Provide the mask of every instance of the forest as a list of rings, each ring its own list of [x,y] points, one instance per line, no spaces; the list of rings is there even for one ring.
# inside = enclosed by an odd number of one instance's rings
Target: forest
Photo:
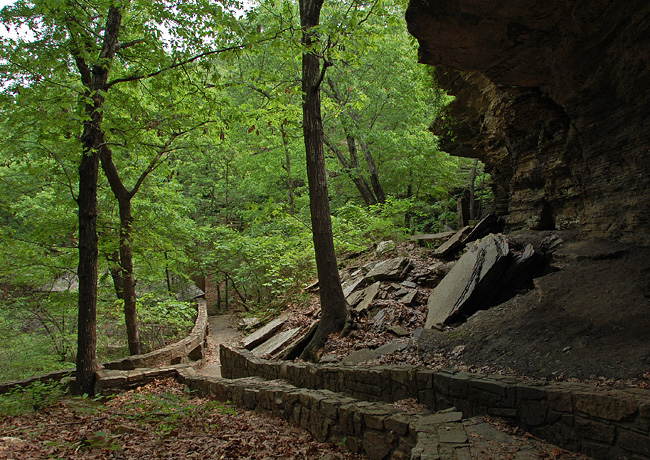
[[[92,370],[97,362],[149,351],[185,334],[194,322],[195,309],[181,295],[197,277],[213,277],[219,288],[219,299],[212,312],[238,307],[248,316],[264,316],[305,301],[304,287],[317,279],[318,225],[329,227],[337,258],[365,251],[386,239],[401,241],[412,234],[433,233],[458,226],[458,199],[471,193],[471,220],[491,205],[490,178],[478,161],[450,156],[440,150],[434,130],[452,123],[445,110],[452,98],[437,86],[435,68],[417,64],[417,42],[406,32],[404,0],[293,1],[289,0],[231,1],[19,0],[1,10],[0,106],[3,113],[0,124],[0,335],[0,375],[5,381],[70,367]],[[317,132],[305,114],[312,93],[318,99]],[[325,194],[309,207],[318,168]],[[322,165],[312,160],[310,148],[320,148]],[[314,221],[314,210],[322,210],[330,208],[321,221]]]

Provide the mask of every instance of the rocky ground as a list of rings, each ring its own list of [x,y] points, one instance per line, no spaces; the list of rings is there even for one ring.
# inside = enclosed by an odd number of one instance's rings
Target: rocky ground
[[[455,262],[435,259],[433,250],[410,243],[396,245],[380,255],[373,251],[346,261],[348,267],[341,274],[348,284],[352,273],[379,260],[407,257],[413,266],[401,279],[381,282],[381,287],[368,305],[357,303],[353,312],[352,331],[345,337],[332,337],[320,354],[321,360],[328,362],[408,363],[435,368],[453,368],[473,372],[508,374],[537,379],[590,381],[598,385],[621,385],[650,386],[650,248],[638,248],[603,240],[579,240],[571,232],[528,232],[507,236],[510,246],[521,247],[531,243],[538,252],[545,252],[546,262],[536,277],[523,285],[506,300],[486,310],[480,310],[468,318],[456,317],[450,324],[424,329],[427,313],[427,299]],[[290,310],[290,327],[310,322],[319,310],[316,293],[310,309],[297,308]]]

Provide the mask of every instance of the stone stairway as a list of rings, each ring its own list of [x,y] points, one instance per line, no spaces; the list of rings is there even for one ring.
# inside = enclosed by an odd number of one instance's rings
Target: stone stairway
[[[272,414],[308,431],[318,440],[341,444],[354,453],[359,453],[370,459],[452,460],[488,458],[508,458],[520,460],[537,459],[539,453],[557,451],[556,447],[532,438],[509,434],[499,430],[480,417],[463,419],[462,414],[453,408],[437,412],[422,410],[415,413],[407,413],[390,403],[365,401],[332,391],[301,388],[279,380],[265,380],[259,377],[227,379],[203,375],[189,367],[179,369],[179,379],[190,388],[204,395],[214,395],[217,399],[231,401],[238,407]]]
[[[596,458],[607,459],[650,459],[650,390],[637,388],[612,389],[576,382],[539,382],[498,375],[471,374],[463,372],[425,369],[412,366],[326,365],[260,359],[247,350],[221,346],[221,362],[223,375],[235,382],[253,377],[291,385],[298,391],[326,391],[330,400],[335,394],[349,402],[358,401],[360,426],[352,431],[344,431],[330,439],[328,434],[324,439],[336,442],[342,436],[346,438],[346,446],[373,459],[398,458],[429,459],[483,458],[556,458],[560,452],[563,459],[586,457],[563,450],[552,444]],[[397,414],[403,400],[416,401],[429,409],[413,414]],[[403,434],[391,428],[392,419],[408,417],[408,429]],[[320,431],[319,426],[306,425],[307,429],[316,436]],[[312,413],[327,410],[318,406],[308,408]],[[337,425],[336,416],[330,425]],[[530,434],[540,436],[544,441],[535,438]],[[382,445],[379,438],[388,440]]]

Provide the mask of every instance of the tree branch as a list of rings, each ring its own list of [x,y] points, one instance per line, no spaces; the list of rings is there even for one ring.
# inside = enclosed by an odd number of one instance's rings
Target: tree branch
[[[146,39],[138,39],[123,43],[119,44],[116,49],[119,50],[127,49],[128,48],[135,45],[146,42]]]
[[[278,37],[284,32],[289,29],[285,28],[275,33],[273,36],[265,38],[254,43],[245,43],[215,50],[207,51],[196,55],[153,72],[147,74],[133,75],[112,80],[107,83],[106,88],[107,89],[117,84],[151,78],[167,71],[186,65],[202,58],[230,51],[233,51],[246,48],[253,45],[276,39]]]

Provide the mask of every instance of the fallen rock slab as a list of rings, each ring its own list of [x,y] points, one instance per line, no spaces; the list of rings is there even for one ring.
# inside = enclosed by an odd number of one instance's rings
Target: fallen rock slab
[[[371,360],[376,358],[374,351],[368,348],[364,348],[356,351],[344,358],[342,362],[345,364],[357,364]]]
[[[361,287],[365,279],[362,275],[347,281],[342,284],[343,293],[346,298],[359,287]]]
[[[497,232],[498,224],[498,219],[493,214],[489,214],[478,222],[472,229],[467,236],[464,241],[467,244],[474,241],[484,237],[492,232]]]
[[[466,237],[471,233],[472,227],[466,226],[457,232],[450,238],[436,249],[433,254],[436,257],[442,258],[446,258],[453,255],[456,251],[463,247],[465,242]]]
[[[261,357],[267,355],[271,355],[280,350],[295,338],[299,333],[301,329],[300,327],[281,332],[277,334],[262,344],[252,350],[252,354],[257,357]]]
[[[361,291],[356,291],[346,297],[346,300],[350,306],[350,307],[354,307],[364,298],[364,294],[365,294],[364,290],[359,290]]]
[[[398,336],[399,337],[405,337],[410,335],[409,331],[403,327],[399,325],[394,325],[387,328],[388,331]]]
[[[456,233],[452,231],[447,231],[449,232],[444,232],[432,234],[411,235],[408,240],[422,244],[428,244],[426,243],[439,244],[445,241],[451,237]]]
[[[407,306],[412,304],[417,294],[417,292],[414,288],[413,290],[409,290],[409,292],[405,295],[399,301]]]
[[[381,283],[377,282],[364,289],[363,294],[363,299],[360,303],[353,309],[358,312],[361,312],[367,309],[370,305],[377,295],[379,291]]]
[[[472,298],[475,291],[486,290],[485,286],[502,274],[509,250],[507,241],[504,236],[500,235],[489,235],[463,255],[430,295],[428,301],[428,314],[425,327],[429,329],[438,324],[444,324],[454,317],[475,308],[471,301],[475,304],[483,299]]]
[[[283,360],[292,360],[298,358],[309,342],[312,338],[319,324],[320,320],[315,320],[305,332],[301,332],[294,341],[283,350],[281,358]]]
[[[287,317],[283,315],[270,322],[266,325],[243,339],[242,343],[245,349],[251,350],[267,340],[274,335],[276,331],[280,329],[287,319]]]
[[[393,353],[397,351],[402,351],[408,347],[408,342],[391,342],[383,345],[375,349],[365,348],[356,351],[344,358],[342,362],[345,364],[357,364],[376,359],[384,355]]]

